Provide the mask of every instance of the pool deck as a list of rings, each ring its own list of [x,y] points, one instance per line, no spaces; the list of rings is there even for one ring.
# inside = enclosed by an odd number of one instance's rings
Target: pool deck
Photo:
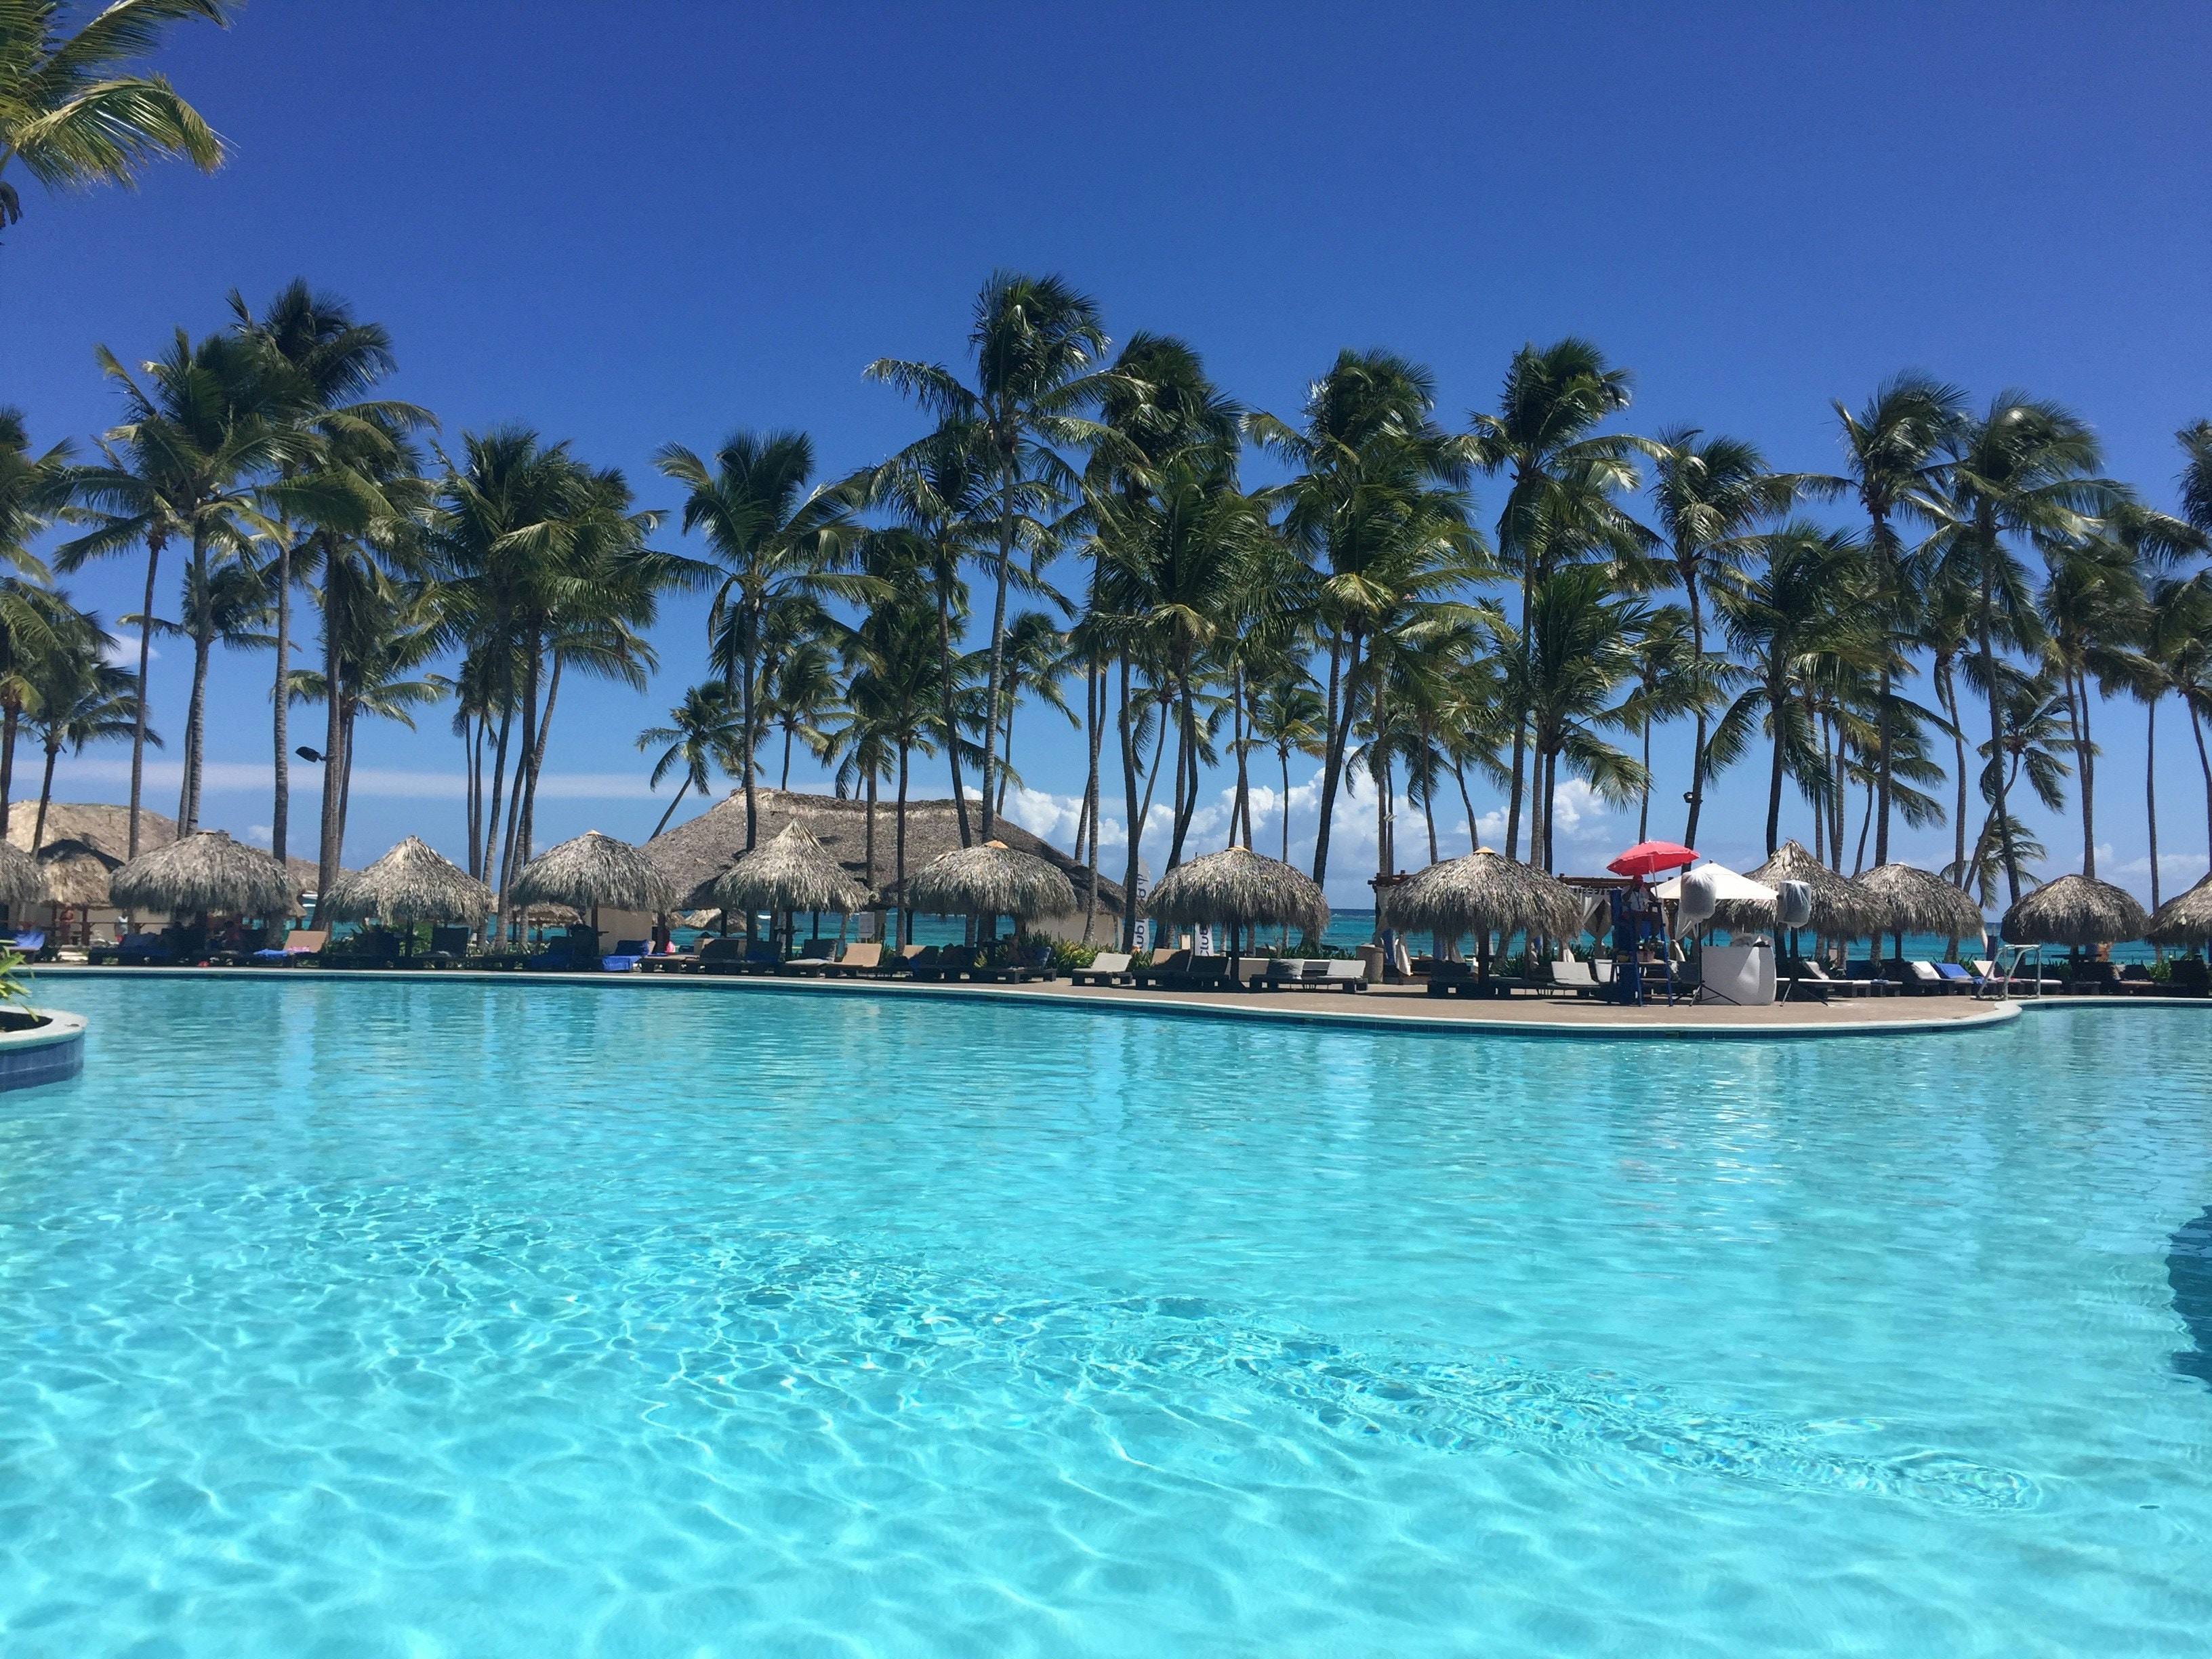
[[[1952,1032],[2008,1024],[2034,1000],[1983,1001],[1959,996],[1839,998],[1828,1004],[1787,1004],[1760,1007],[1654,1004],[1628,1009],[1587,999],[1530,996],[1502,1000],[1431,997],[1418,986],[1374,986],[1365,991],[1194,992],[1071,986],[1062,980],[1013,986],[785,976],[647,974],[520,974],[504,971],[106,967],[43,963],[36,974],[58,986],[74,977],[193,977],[234,982],[270,978],[325,983],[359,981],[586,987],[616,994],[712,993],[984,1000],[1095,1012],[1122,1012],[1366,1028],[1546,1037],[1761,1039]],[[2184,1006],[2185,999],[2051,998],[2039,1006]]]

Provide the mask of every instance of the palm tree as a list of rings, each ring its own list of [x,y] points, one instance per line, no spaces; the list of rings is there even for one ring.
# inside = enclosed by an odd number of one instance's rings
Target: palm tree
[[[2081,873],[2095,878],[2094,758],[2098,752],[2091,730],[2093,702],[2087,682],[2096,672],[2109,690],[2128,677],[2124,658],[2142,617],[2144,598],[2133,556],[2109,538],[2100,538],[2081,546],[2057,550],[2050,558],[2047,578],[2036,600],[2046,663],[2057,674],[2080,777],[2079,802],[2083,842]]]
[[[1102,435],[1101,428],[1079,415],[1105,392],[1113,373],[1093,368],[1109,346],[1097,303],[1057,276],[1034,277],[1002,270],[990,276],[975,302],[969,341],[976,361],[976,385],[971,389],[942,365],[878,358],[863,372],[910,395],[946,426],[969,434],[995,463],[997,539],[981,781],[983,834],[988,840],[994,811],[994,746],[1002,710],[1006,598],[1013,552],[1043,505],[1074,495],[1078,481],[1056,449],[1090,446]],[[1042,538],[1030,537],[1032,550],[1042,556]]]
[[[1723,659],[1709,657],[1688,609],[1669,605],[1648,611],[1632,641],[1635,684],[1623,709],[1638,733],[1644,782],[1639,794],[1638,842],[1648,839],[1650,797],[1650,731],[1655,720],[1665,722],[1692,713],[1697,717],[1698,751],[1692,757],[1693,776],[1702,772],[1701,757],[1707,723],[1717,711],[1735,671]]]
[[[823,725],[839,711],[841,692],[831,649],[817,633],[790,641],[779,653],[769,684],[765,707],[766,717],[781,728],[783,738],[779,789],[787,790],[794,738],[804,738],[809,751],[822,758],[823,749]]]
[[[2187,579],[2166,578],[2156,581],[2138,613],[2134,649],[2119,654],[2110,677],[2144,705],[2146,711],[2145,781],[2152,909],[2161,902],[2156,802],[2156,715],[2164,696],[2178,692],[2187,697],[2192,681],[2206,678],[2207,658],[2212,656],[2212,585],[2203,572]],[[2212,774],[2208,774],[2208,833],[2212,833]],[[2201,729],[2197,727],[2192,707],[2192,729],[2197,731],[2201,762],[2204,759]]]
[[[1993,754],[2008,750],[1997,650],[2007,642],[2034,653],[2043,643],[2027,576],[2011,547],[2011,538],[2024,536],[2046,549],[2080,544],[2097,528],[2098,516],[2126,497],[2122,488],[2094,475],[2102,452],[2090,428],[2068,410],[2017,390],[1999,392],[1983,416],[1961,424],[1944,439],[1948,464],[1946,495],[1934,505],[1940,524],[1934,542],[1943,565],[1977,595],[1975,625],[1988,702]],[[1995,819],[2010,826],[2006,768],[1995,766]],[[2009,836],[2003,848],[2009,901],[2017,903],[2022,885]]]
[[[1290,861],[1290,757],[1293,751],[1320,760],[1326,753],[1326,707],[1310,677],[1301,671],[1297,677],[1276,680],[1262,691],[1254,705],[1251,732],[1252,740],[1273,750],[1278,758],[1282,786],[1280,802],[1282,861]]]
[[[854,668],[847,692],[849,721],[837,740],[865,776],[870,801],[868,863],[872,886],[874,861],[872,829],[876,784],[887,759],[896,775],[894,887],[899,896],[900,944],[912,942],[911,908],[906,902],[906,831],[910,757],[931,753],[938,742],[960,742],[957,726],[947,727],[943,710],[957,703],[937,681],[944,668],[933,611],[933,574],[922,562],[903,566],[886,562],[875,566],[879,585],[869,611],[846,641],[847,657]]]
[[[29,550],[31,538],[50,526],[57,512],[66,505],[70,486],[70,447],[64,442],[33,457],[24,417],[19,409],[0,405],[0,565],[18,574],[45,580],[46,568]]]
[[[102,653],[113,643],[93,617],[84,615],[86,632],[61,648],[43,654],[33,673],[31,726],[40,738],[45,757],[41,787],[31,848],[33,855],[42,847],[57,759],[64,746],[80,756],[92,744],[131,738],[138,726],[135,684],[129,672],[106,663]],[[159,734],[149,730],[146,741],[162,747]]]
[[[710,769],[718,767],[726,772],[735,772],[742,732],[737,712],[731,704],[726,684],[711,680],[688,689],[680,705],[669,711],[669,725],[649,727],[638,735],[636,745],[642,751],[659,744],[666,745],[655,762],[648,782],[656,788],[672,769],[681,763],[685,775],[652,835],[656,837],[663,831],[688,790],[707,794],[710,787]]]
[[[1866,547],[1875,599],[1894,634],[1907,634],[1913,629],[1911,564],[1898,527],[1902,522],[1932,519],[1945,481],[1944,443],[1966,417],[1966,393],[1960,388],[1907,372],[1884,381],[1856,414],[1834,402],[1846,457],[1847,477],[1816,482],[1855,493],[1869,521]],[[1896,731],[1892,691],[1896,664],[1886,656],[1880,672],[1875,788],[1875,865],[1887,863]]]
[[[179,620],[151,619],[153,630],[165,636],[191,640],[195,653],[193,693],[188,706],[184,769],[177,819],[179,837],[196,831],[204,769],[205,690],[210,652],[217,643],[231,648],[254,648],[269,642],[264,632],[270,610],[264,572],[247,556],[185,571]],[[127,614],[118,619],[124,623],[145,625],[148,618]]]
[[[1608,804],[1625,805],[1644,787],[1648,775],[1642,764],[1607,741],[1602,732],[1633,729],[1639,712],[1633,700],[1615,702],[1613,694],[1637,677],[1635,640],[1644,623],[1644,611],[1635,600],[1613,594],[1608,573],[1595,566],[1571,565],[1542,574],[1533,591],[1526,631],[1534,635],[1533,649],[1525,641],[1507,672],[1514,682],[1515,707],[1526,710],[1532,796],[1529,861],[1541,869],[1554,867],[1554,806],[1560,760]]]
[[[1686,593],[1693,678],[1703,670],[1705,654],[1701,578],[1714,565],[1735,566],[1745,555],[1748,537],[1759,521],[1786,512],[1797,489],[1798,479],[1771,472],[1757,447],[1724,435],[1704,440],[1698,428],[1676,426],[1662,432],[1654,439],[1652,496],[1674,576]],[[1694,847],[1704,802],[1705,778],[1702,758],[1707,737],[1708,700],[1696,697],[1686,705],[1695,721],[1687,819],[1682,843]],[[1645,759],[1648,762],[1650,698],[1644,702]]]
[[[2060,812],[2065,805],[2065,781],[2073,769],[2068,757],[2076,755],[2074,722],[2056,672],[2046,664],[2032,675],[2002,659],[1996,669],[2005,735],[2003,744],[1983,743],[1976,750],[1982,759],[1981,791],[1985,805],[1984,820],[1961,878],[1984,904],[1993,902],[1997,875],[2041,860],[2045,851],[2005,805],[2024,779],[2045,810]]]
[[[1627,370],[1612,367],[1593,343],[1571,336],[1542,349],[1527,343],[1510,362],[1497,413],[1474,412],[1472,459],[1486,474],[1506,473],[1511,480],[1496,534],[1498,559],[1519,582],[1522,615],[1515,631],[1524,661],[1516,682],[1525,686],[1529,679],[1526,660],[1539,647],[1528,620],[1538,581],[1557,562],[1578,552],[1577,544],[1602,539],[1626,550],[1639,539],[1624,514],[1563,513],[1551,498],[1571,478],[1583,503],[1597,504],[1638,483],[1633,457],[1646,446],[1626,435],[1595,434],[1595,427],[1631,403],[1632,378]],[[1528,735],[1526,719],[1515,733],[1505,853],[1517,857]]]
[[[219,138],[160,75],[127,75],[116,71],[153,51],[167,23],[197,18],[227,26],[228,0],[112,0],[75,33],[64,33],[60,0],[0,0],[0,175],[14,162],[51,190],[134,184],[137,169],[145,161],[184,158],[207,173],[219,167],[225,152]],[[21,207],[18,191],[0,176],[0,228],[21,221]]]
[[[858,528],[852,517],[855,495],[851,488],[806,488],[814,465],[812,442],[804,433],[787,431],[760,434],[739,429],[715,452],[713,467],[690,450],[672,443],[655,452],[655,466],[689,490],[681,519],[684,532],[702,532],[720,577],[708,624],[732,701],[741,710],[740,774],[746,797],[746,848],[754,846],[757,824],[756,765],[762,732],[757,677],[766,617],[772,607],[795,599],[865,601],[873,591],[872,579],[849,571]]]
[[[1012,763],[1012,732],[1014,716],[1024,695],[1033,695],[1039,702],[1063,715],[1073,730],[1081,731],[1082,723],[1069,707],[1060,688],[1074,667],[1068,639],[1048,614],[1030,610],[1018,614],[1007,631],[1006,647],[1006,704],[997,814],[1003,818],[1007,783],[1017,775]]]

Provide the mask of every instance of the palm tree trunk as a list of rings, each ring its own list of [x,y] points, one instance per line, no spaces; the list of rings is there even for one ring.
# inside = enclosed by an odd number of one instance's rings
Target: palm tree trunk
[[[1470,842],[1470,855],[1479,848],[1479,836],[1476,825],[1476,817],[1473,811],[1471,801],[1465,781],[1463,765],[1455,761],[1453,770],[1466,814]]]
[[[1855,849],[1853,878],[1856,878],[1865,869],[1865,851],[1869,830],[1875,817],[1877,785],[1875,781],[1869,781],[1867,790],[1867,805]]]
[[[690,778],[688,770],[680,783],[678,793],[672,800],[649,839],[658,836],[665,827],[673,812],[690,787]],[[872,817],[869,823],[869,832],[872,843]],[[871,880],[873,874],[871,867]]]
[[[339,842],[342,847],[349,810],[350,778],[353,768],[353,748],[357,706],[349,701],[342,727],[343,766],[339,795],[338,827]]]
[[[1122,942],[1126,946],[1134,940],[1141,824],[1139,820],[1134,735],[1131,718],[1131,660],[1126,646],[1119,653],[1119,683],[1118,738],[1122,759],[1127,828],[1124,886]]]
[[[1246,706],[1246,682],[1241,660],[1235,666],[1232,685],[1232,724],[1237,758],[1236,799],[1232,813],[1231,842],[1237,845],[1236,822],[1241,813],[1243,827],[1243,846],[1250,848],[1254,837],[1251,812],[1248,748],[1249,723]]]
[[[11,697],[0,720],[0,842],[5,842],[9,827],[14,753],[20,721],[20,704]]]
[[[2079,680],[2080,706],[2079,734],[2077,752],[2081,779],[2081,804],[2084,837],[2084,875],[2095,878],[2095,848],[2094,825],[2094,750],[2088,704],[2088,689],[2085,673]]]
[[[750,607],[740,614],[742,668],[743,672],[742,714],[744,749],[743,758],[743,780],[746,805],[746,850],[752,850],[756,844],[757,822],[756,765],[758,733],[756,725],[755,672],[756,644]]]
[[[864,857],[866,867],[866,884],[872,896],[875,890],[876,813],[878,801],[878,779],[875,761],[876,756],[871,754],[871,763],[866,769],[866,792],[864,825]]]
[[[339,796],[343,713],[341,650],[345,611],[345,564],[332,550],[326,555],[324,566],[323,665],[326,711],[319,847],[317,925],[321,926],[321,896],[330,893],[341,865],[341,811]]]
[[[794,727],[787,722],[784,728],[784,740],[781,760],[779,788],[780,793],[788,793],[788,779]]]
[[[1705,779],[1705,751],[1708,735],[1705,702],[1701,694],[1694,712],[1692,763],[1689,808],[1682,845],[1694,848],[1701,817]],[[1701,674],[1705,654],[1701,602],[1693,570],[1683,573],[1693,638],[1693,668]],[[1648,814],[1649,787],[1649,720],[1645,720],[1644,757],[1647,773],[1645,796]],[[1644,825],[1640,823],[1638,841],[1645,840]]]
[[[1954,867],[1958,872],[1957,879],[1962,890],[1967,889],[1971,879],[1966,866],[1966,823],[1968,806],[1967,761],[1960,714],[1952,675],[1947,667],[1937,674],[1937,689],[1951,726],[1954,746],[1956,800],[1954,817]]]
[[[958,727],[955,714],[953,668],[950,641],[948,605],[944,585],[938,583],[936,602],[939,652],[939,679],[941,716],[945,727],[953,798],[963,848],[974,845],[962,780],[958,742]]]
[[[1642,787],[1638,842],[1641,843],[1649,838],[1648,825],[1650,799],[1650,720],[1647,712],[1641,720],[1641,758],[1644,771],[1644,781]],[[1685,845],[1692,844],[1686,839]]]
[[[289,630],[291,554],[289,538],[279,535],[275,673],[272,714],[274,780],[271,830],[271,854],[283,865],[288,852],[289,787]]]
[[[911,908],[907,898],[906,840],[908,763],[908,745],[902,738],[898,746],[897,796],[895,811],[895,880],[898,896],[900,947],[911,944]]]
[[[1194,702],[1187,663],[1177,672],[1179,696],[1176,709],[1178,729],[1176,793],[1178,798],[1167,869],[1172,871],[1180,864],[1187,834],[1195,811],[1198,784],[1197,741]]]
[[[2151,890],[2151,908],[2154,912],[2160,903],[2160,879],[2158,846],[2155,786],[2155,719],[2158,698],[2154,695],[2147,704],[2146,764],[2146,801]]]
[[[2017,839],[2009,821],[2001,679],[1994,649],[1992,623],[1994,604],[1993,579],[1988,568],[1989,560],[1995,556],[1995,533],[1993,529],[1986,532],[1978,632],[1980,650],[1988,679],[1988,701],[1991,734],[1992,769],[1996,781],[1995,810],[2002,830],[2001,848],[2007,876],[2009,903],[2016,906],[2021,895],[2017,856]]]
[[[1875,783],[1875,862],[1878,866],[1887,862],[1893,785],[1893,681],[1887,623],[1893,612],[1895,572],[1890,562],[1887,507],[1869,504],[1872,527],[1871,541],[1883,580],[1878,597],[1883,607],[1882,665],[1879,677],[1877,719],[1878,739]]]
[[[134,720],[129,811],[128,857],[137,858],[141,846],[140,826],[143,760],[149,701],[149,671],[156,573],[163,541],[158,537],[149,538],[146,584],[141,614],[137,705]]]
[[[477,872],[478,878],[489,884],[494,873],[495,848],[498,846],[506,787],[506,769],[513,723],[513,698],[503,698],[498,734],[494,748],[494,765],[486,801],[481,870]]]
[[[2208,839],[2208,874],[2212,874],[2212,756],[2208,754],[2199,713],[2193,702],[2187,705],[2193,739],[2199,756],[2201,770],[2205,786]]]
[[[1768,810],[1765,828],[1765,854],[1771,860],[1778,847],[1779,817],[1784,775],[1784,746],[1788,696],[1787,690],[1771,683],[1768,688],[1768,703],[1773,722],[1773,738]]]
[[[53,774],[60,745],[58,741],[50,740],[46,744],[43,777],[30,854],[34,857],[43,844],[43,836],[52,794]]]
[[[548,745],[550,721],[553,717],[565,660],[557,649],[553,658],[544,707],[538,719],[534,744],[529,754],[526,786],[521,811],[520,839],[520,862],[528,863],[533,848],[535,797]]]
[[[1343,684],[1343,640],[1332,632],[1325,718],[1324,764],[1313,875],[1316,883],[1325,884],[1331,823],[1343,765],[1343,747],[1339,735],[1340,703],[1348,700],[1348,690]]]
[[[1000,713],[1004,667],[1005,617],[1015,521],[1013,491],[1017,471],[1013,444],[1010,440],[1001,445],[1000,485],[1001,507],[999,545],[994,570],[994,596],[988,685],[984,749],[981,759],[981,830],[984,841],[991,839],[994,818],[994,747]]]
[[[1091,941],[1097,911],[1098,870],[1098,817],[1101,806],[1101,745],[1105,688],[1101,659],[1094,649],[1086,665],[1087,773],[1084,810],[1088,821],[1087,870],[1089,878],[1083,943]]]
[[[1440,861],[1439,848],[1433,805],[1433,787],[1424,787],[1422,805],[1425,824],[1431,865]]]
[[[213,640],[203,630],[196,630],[194,640],[194,675],[188,714],[185,787],[185,793],[179,815],[179,838],[197,831],[204,767],[205,692]]]
[[[1291,787],[1288,764],[1289,745],[1282,744],[1279,749],[1282,783],[1281,810],[1281,825],[1282,863],[1289,863],[1290,839],[1289,802]]]

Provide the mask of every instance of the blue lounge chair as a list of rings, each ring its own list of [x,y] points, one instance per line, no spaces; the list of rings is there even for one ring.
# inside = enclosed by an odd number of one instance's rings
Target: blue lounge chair
[[[629,972],[636,970],[640,963],[649,952],[645,940],[620,941],[614,951],[600,958],[601,969],[610,972]]]
[[[33,957],[44,949],[46,943],[46,934],[43,930],[20,930],[15,934],[13,942],[15,949],[26,957]]]
[[[140,933],[125,935],[118,943],[118,963],[124,965],[173,965],[176,959],[173,951],[164,939],[155,934]]]

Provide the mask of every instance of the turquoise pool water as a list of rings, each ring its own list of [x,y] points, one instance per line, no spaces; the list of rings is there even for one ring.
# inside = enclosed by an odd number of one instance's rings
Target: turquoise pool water
[[[2201,1653],[2212,1612],[2212,1321],[2182,1249],[2212,1198],[2212,1022],[2191,1009],[2034,1013],[2000,1030],[1896,1041],[1630,1046],[1344,1030],[724,988],[181,980],[54,979],[48,999],[94,1018],[84,1079],[0,1100],[0,1651],[11,1656],[212,1656],[2138,1655]]]

